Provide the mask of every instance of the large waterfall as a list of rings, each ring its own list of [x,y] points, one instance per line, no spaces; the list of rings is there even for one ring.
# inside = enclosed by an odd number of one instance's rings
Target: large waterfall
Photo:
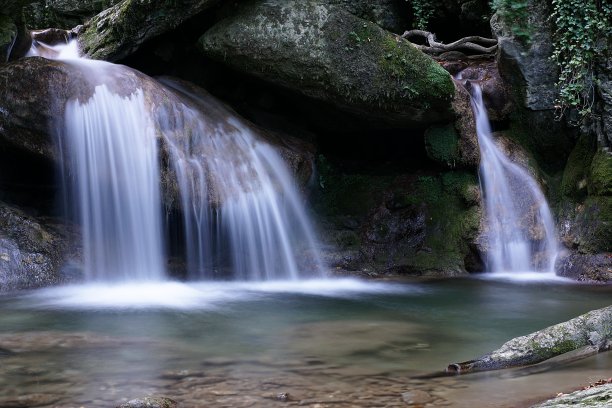
[[[483,189],[487,226],[486,234],[488,243],[486,264],[489,271],[517,273],[531,271],[536,271],[553,274],[558,251],[558,244],[552,215],[546,199],[535,180],[525,169],[509,160],[495,143],[492,136],[489,121],[483,101],[481,87],[476,83],[471,81],[472,106],[476,120],[476,126],[481,154],[480,177]]]
[[[323,268],[318,255],[314,236],[298,189],[288,167],[277,150],[236,114],[203,91],[193,87],[185,88],[177,82],[165,80],[166,86],[128,68],[104,62],[79,59],[74,42],[66,46],[46,47],[30,52],[62,60],[82,72],[94,90],[92,95],[72,99],[66,105],[63,130],[58,138],[64,161],[64,181],[71,193],[69,201],[83,229],[84,266],[87,279],[96,281],[157,280],[164,278],[167,240],[163,223],[162,176],[172,177],[177,190],[180,203],[187,276],[193,279],[224,277],[246,280],[292,279],[321,276]],[[129,92],[117,85],[117,78],[124,78],[126,72],[130,79],[143,77],[147,87]]]

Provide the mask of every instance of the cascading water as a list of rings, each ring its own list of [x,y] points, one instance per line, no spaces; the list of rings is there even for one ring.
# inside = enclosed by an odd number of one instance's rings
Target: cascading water
[[[189,277],[198,279],[215,277],[217,269],[228,267],[232,277],[246,280],[297,279],[307,270],[312,277],[321,276],[323,269],[317,253],[313,232],[290,172],[277,151],[232,112],[217,101],[203,93],[182,89],[179,84],[167,80],[167,86],[155,83],[154,87],[163,95],[163,103],[152,107],[149,92],[139,88],[130,94],[114,92],[116,79],[129,69],[108,63],[79,59],[75,41],[67,45],[35,49],[29,54],[64,60],[90,76],[94,92],[85,102],[75,98],[67,103],[60,147],[69,164],[65,173],[74,194],[74,206],[82,226],[86,275],[89,280],[151,280],[164,278],[164,236],[162,224],[159,157],[158,144],[164,147],[176,178],[182,208]],[[299,264],[297,258],[305,259],[307,263]]]
[[[181,96],[183,103],[171,106],[160,118],[161,129],[169,129],[168,121],[180,122],[174,128],[191,130],[187,139],[182,132],[163,132],[170,146],[181,194],[186,233],[187,251],[190,274],[197,278],[210,278],[223,262],[221,247],[230,248],[229,264],[235,277],[248,280],[293,279],[300,277],[300,270],[310,270],[310,276],[320,276],[323,268],[317,252],[313,233],[297,189],[288,169],[278,152],[256,134],[232,112],[207,95],[186,89],[176,82],[164,80],[164,84]],[[297,259],[308,260],[307,264],[299,266]]]
[[[487,254],[487,268],[492,272],[509,272],[514,273],[536,271],[553,274],[558,251],[558,246],[553,218],[547,202],[537,183],[525,169],[510,161],[496,145],[493,139],[479,84],[470,81],[473,108],[481,154],[480,177],[483,190],[487,224],[488,249]]]

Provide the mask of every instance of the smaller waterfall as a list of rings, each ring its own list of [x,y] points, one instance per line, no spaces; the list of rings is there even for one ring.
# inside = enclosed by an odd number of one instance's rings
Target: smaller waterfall
[[[553,218],[547,202],[537,183],[525,169],[510,161],[496,145],[492,137],[490,126],[483,100],[480,85],[470,81],[471,86],[472,102],[481,154],[480,177],[483,190],[487,224],[488,247],[486,264],[490,272],[519,272],[536,271],[554,274],[554,267],[558,252],[558,246]]]

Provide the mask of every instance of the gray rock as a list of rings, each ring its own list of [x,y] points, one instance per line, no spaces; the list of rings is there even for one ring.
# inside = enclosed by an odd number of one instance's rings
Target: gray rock
[[[448,369],[459,373],[464,372],[481,371],[499,369],[535,364],[559,355],[591,345],[597,347],[601,350],[608,350],[612,341],[612,305],[608,307],[592,311],[563,323],[558,324],[528,335],[515,338],[507,342],[500,348],[480,358],[462,363],[451,364]]]
[[[370,21],[389,31],[400,34],[409,27],[407,19],[408,15],[406,8],[401,1],[395,0],[380,0],[376,1],[364,0],[327,0],[328,3],[338,5],[344,8],[352,14],[365,20]]]
[[[609,407],[612,401],[612,384],[609,383],[574,392],[573,393],[560,395],[543,403],[532,406],[532,408],[595,408],[600,407],[602,408]]]
[[[578,281],[593,282],[612,282],[612,254],[608,253],[603,253],[591,255],[574,252],[557,261],[556,270],[559,276],[567,277]]]
[[[547,110],[554,109],[554,103],[557,93],[555,85],[559,71],[555,62],[550,58],[552,54],[552,27],[549,17],[551,13],[551,6],[547,1],[529,0],[528,26],[538,28],[533,30],[530,44],[523,44],[515,37],[509,28],[510,24],[496,14],[491,18],[491,28],[494,35],[498,40],[498,63],[501,74],[511,84],[517,86],[522,98],[522,103],[524,107],[534,110]]]
[[[165,32],[175,28],[180,24],[191,17],[216,4],[219,0],[180,0],[180,2],[161,0],[140,1],[124,0],[119,3],[99,13],[76,30],[82,50],[89,58],[116,61],[126,57],[135,51],[146,41]]]
[[[455,90],[449,74],[430,58],[393,34],[368,21],[358,18],[344,9],[321,1],[272,0],[241,3],[229,17],[217,23],[200,38],[199,45],[206,55],[233,68],[319,100],[327,101],[348,111],[391,126],[419,126],[453,119],[451,103]]]
[[[77,234],[68,226],[56,223],[42,222],[12,207],[0,202],[0,292],[46,286],[70,281],[74,276],[63,273],[62,269],[68,260],[75,260],[79,258],[79,251],[75,244],[78,238]]]

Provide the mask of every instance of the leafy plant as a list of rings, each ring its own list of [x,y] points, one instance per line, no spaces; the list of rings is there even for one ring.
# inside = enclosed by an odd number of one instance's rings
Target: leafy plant
[[[414,18],[414,25],[416,29],[426,30],[430,19],[434,14],[434,2],[430,0],[405,0],[410,2]]]
[[[612,7],[609,3],[596,0],[552,0],[553,10],[551,18],[555,25],[552,57],[557,61],[560,69],[560,75],[557,83],[559,94],[556,103],[559,118],[569,109],[576,109],[581,119],[592,115],[592,107],[594,100],[594,63],[599,55],[603,55],[607,47],[607,40],[612,34],[612,25],[609,21],[612,17]]]

